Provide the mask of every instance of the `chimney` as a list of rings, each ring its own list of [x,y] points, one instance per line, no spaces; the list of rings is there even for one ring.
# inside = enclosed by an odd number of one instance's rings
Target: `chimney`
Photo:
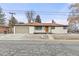
[[[55,23],[54,19],[53,21],[52,19],[52,23]]]
[[[31,23],[31,19],[28,19],[28,23]]]

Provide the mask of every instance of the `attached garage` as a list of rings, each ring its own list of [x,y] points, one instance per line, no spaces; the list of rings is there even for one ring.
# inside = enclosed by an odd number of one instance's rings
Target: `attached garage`
[[[20,34],[21,33],[22,34],[29,33],[29,29],[28,26],[27,26],[24,24],[19,25],[21,24],[17,25],[15,25],[14,28],[14,34],[17,34],[15,33]]]

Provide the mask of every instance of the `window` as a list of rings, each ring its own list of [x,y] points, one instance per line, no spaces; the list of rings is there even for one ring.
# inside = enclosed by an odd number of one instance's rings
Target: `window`
[[[67,26],[64,26],[63,29],[67,29]]]
[[[55,26],[54,26],[52,27],[51,28],[51,29],[55,29]]]
[[[37,26],[36,25],[35,30],[41,30],[42,28],[42,26]]]

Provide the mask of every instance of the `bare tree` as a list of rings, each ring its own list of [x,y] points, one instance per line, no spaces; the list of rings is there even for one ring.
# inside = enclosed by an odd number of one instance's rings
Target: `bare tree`
[[[28,23],[31,23],[31,21],[34,21],[35,11],[27,11],[26,14],[28,21]]]

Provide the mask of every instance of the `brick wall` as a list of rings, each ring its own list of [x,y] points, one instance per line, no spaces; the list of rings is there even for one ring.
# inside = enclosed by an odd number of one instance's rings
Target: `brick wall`
[[[1,25],[0,29],[0,33],[8,33],[9,29],[8,27],[2,27]]]

